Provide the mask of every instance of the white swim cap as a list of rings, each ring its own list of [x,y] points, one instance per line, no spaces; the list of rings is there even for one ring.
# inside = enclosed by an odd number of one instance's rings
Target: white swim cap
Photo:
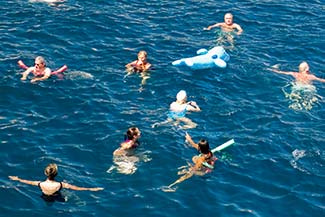
[[[186,99],[187,95],[185,90],[182,90],[178,92],[176,96],[176,98],[178,101],[182,101]]]

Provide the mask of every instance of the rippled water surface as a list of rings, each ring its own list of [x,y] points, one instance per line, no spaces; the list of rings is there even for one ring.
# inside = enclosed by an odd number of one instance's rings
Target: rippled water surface
[[[325,11],[324,1],[300,1],[296,0],[262,1],[166,1],[113,1],[94,0],[88,1],[69,0],[54,4],[25,0],[9,1],[0,0],[0,36],[1,40],[0,59],[0,119],[1,155],[0,177],[1,216],[180,216],[325,216],[325,197],[324,110],[325,83],[317,82],[313,84],[311,95],[302,95],[303,102],[289,96],[293,89],[291,77],[270,72],[267,68],[276,64],[281,70],[296,71],[299,63],[304,60],[310,64],[311,70],[317,77],[324,77]],[[175,192],[165,192],[161,189],[178,179],[178,168],[187,164],[197,152],[184,143],[184,131],[171,125],[150,128],[152,124],[165,120],[169,105],[181,88],[187,91],[189,100],[194,100],[200,105],[202,112],[187,115],[199,126],[188,131],[196,142],[201,138],[207,138],[213,148],[232,138],[237,143],[217,155],[216,169],[205,177],[195,176],[179,184]],[[225,12],[233,12],[236,23],[242,26],[244,33],[235,39],[234,48],[228,51],[231,58],[226,69],[217,68],[193,71],[186,68],[173,66],[171,62],[180,58],[193,56],[199,48],[211,48],[216,44],[217,30],[203,31],[204,27],[222,21]],[[51,161],[59,165],[58,179],[80,186],[105,187],[103,192],[86,192],[62,190],[68,202],[49,204],[43,201],[38,188],[9,180],[8,175],[14,175],[31,180],[44,180],[43,169]],[[69,67],[63,80],[56,77],[35,84],[20,80],[22,70],[17,65],[17,60],[23,60],[26,65],[31,65],[38,54],[44,56],[49,67],[56,69],[65,64]],[[135,169],[128,174],[119,173],[111,155],[123,139],[125,131],[133,124],[142,130],[141,144],[126,166]],[[146,84],[141,86],[141,78],[137,75],[125,76],[124,64],[136,59],[138,50],[146,50],[153,66]],[[309,107],[302,103],[313,99],[317,98]]]

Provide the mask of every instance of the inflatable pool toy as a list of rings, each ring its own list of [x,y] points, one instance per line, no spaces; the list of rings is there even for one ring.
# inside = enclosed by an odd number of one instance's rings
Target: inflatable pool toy
[[[196,70],[197,69],[205,69],[215,67],[225,68],[227,65],[226,61],[229,61],[230,57],[223,47],[219,46],[217,46],[209,50],[203,49],[199,49],[197,52],[198,56],[187,58],[183,58],[179,60],[172,62],[172,65],[178,66],[182,66],[184,65]]]
[[[53,71],[52,70],[51,75],[56,75],[60,77],[62,77],[63,74],[61,74],[69,68],[65,65],[62,66],[62,67],[55,71]],[[19,60],[18,63],[19,67],[26,70],[26,69],[30,68],[24,64],[22,60]]]

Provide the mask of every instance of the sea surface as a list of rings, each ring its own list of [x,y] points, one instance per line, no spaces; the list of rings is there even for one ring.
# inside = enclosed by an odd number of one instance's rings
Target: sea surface
[[[0,165],[0,216],[143,216],[179,217],[198,216],[259,216],[264,217],[283,216],[325,216],[325,121],[325,83],[315,82],[307,87],[297,87],[292,77],[271,72],[268,68],[273,66],[285,71],[297,71],[300,61],[307,61],[313,74],[321,78],[325,78],[325,4],[324,0],[259,0],[228,1],[198,0],[187,1],[153,0],[146,1],[132,0],[68,0],[54,4],[37,1],[17,0],[0,0],[0,157],[2,161]],[[187,90],[188,100],[196,101],[203,111],[187,114],[188,118],[198,124],[196,128],[186,130],[196,142],[202,138],[209,139],[211,149],[231,139],[235,139],[235,144],[216,154],[219,159],[213,172],[203,176],[194,176],[175,186],[172,191],[166,192],[164,188],[178,179],[179,168],[188,164],[197,152],[184,142],[185,130],[172,124],[151,128],[154,123],[165,121],[170,104],[180,89]],[[225,69],[217,68],[197,70],[172,65],[172,61],[185,57],[195,56],[198,49],[215,47],[220,29],[204,31],[204,27],[223,21],[223,15],[228,12],[233,13],[234,19],[244,30],[243,34],[234,38],[233,47],[226,50],[231,57]],[[84,187],[104,187],[101,192],[61,190],[67,202],[49,203],[43,200],[39,188],[10,180],[7,176],[12,175],[29,180],[45,180],[43,171],[48,163],[56,163],[60,167],[57,180]],[[69,67],[63,79],[54,76],[46,81],[35,83],[20,80],[22,71],[16,63],[22,59],[26,65],[32,66],[37,55],[45,56],[49,68],[56,69],[65,64]],[[121,166],[130,167],[131,171],[125,172],[114,162],[112,153],[123,140],[126,130],[133,125],[141,129],[140,147]],[[149,62],[154,65],[145,84],[141,84],[141,78],[138,74],[126,75],[124,65],[136,59],[139,50],[147,50]]]

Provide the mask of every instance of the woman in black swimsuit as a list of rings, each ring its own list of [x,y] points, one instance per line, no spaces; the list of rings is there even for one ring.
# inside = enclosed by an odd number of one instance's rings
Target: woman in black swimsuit
[[[63,182],[59,182],[55,181],[55,178],[58,173],[58,168],[56,164],[50,164],[45,168],[44,172],[47,177],[48,178],[44,181],[35,181],[25,180],[20,178],[16,176],[10,176],[8,177],[12,180],[19,181],[26,184],[37,186],[40,188],[43,194],[42,197],[47,200],[51,199],[54,200],[58,197],[62,197],[60,194],[60,190],[63,188],[75,190],[83,190],[96,191],[103,190],[103,188],[90,188],[80,187]]]

